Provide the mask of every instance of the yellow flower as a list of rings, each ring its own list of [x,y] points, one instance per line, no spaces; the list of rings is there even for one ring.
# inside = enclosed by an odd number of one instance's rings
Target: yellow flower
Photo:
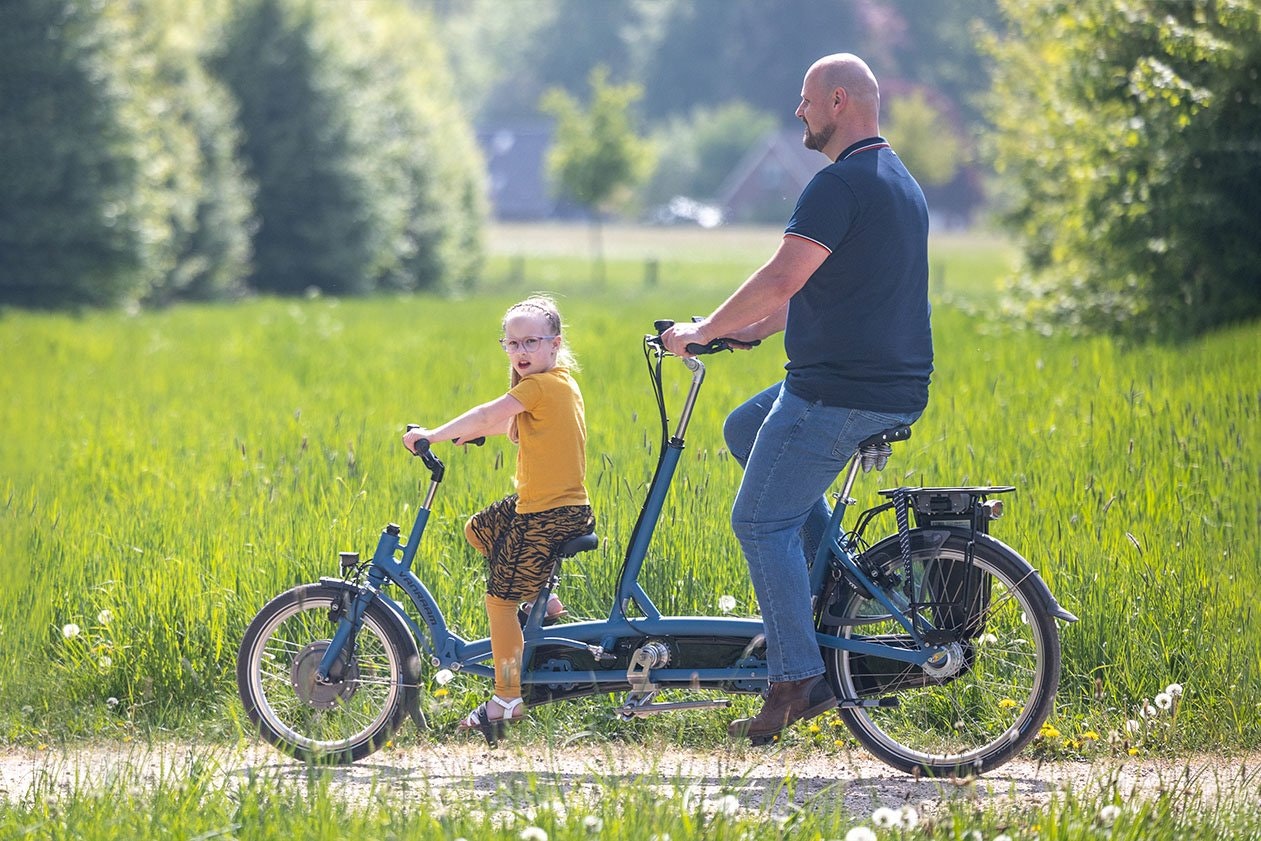
[[[1062,734],[1053,726],[1044,724],[1039,735],[1049,739],[1056,739]]]
[[[808,728],[808,731],[812,734],[816,734],[822,731],[820,727],[819,727],[817,723],[811,723]]]
[[[1096,732],[1091,730],[1089,730],[1082,734],[1082,738],[1089,740],[1096,741],[1100,739],[1100,735]]]
[[[449,690],[445,688],[439,688],[433,692],[435,697],[443,697],[449,694]]]
[[[1134,747],[1130,747],[1127,752],[1131,756],[1136,756],[1139,752],[1138,748]]]
[[[1010,709],[1015,708],[1019,705],[1013,700],[1008,698],[1004,698],[999,701],[999,707],[1002,709]]]

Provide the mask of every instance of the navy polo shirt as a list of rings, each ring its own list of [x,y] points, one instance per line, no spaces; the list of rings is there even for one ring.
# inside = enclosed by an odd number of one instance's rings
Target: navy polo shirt
[[[833,406],[889,412],[915,412],[926,408],[933,357],[928,296],[927,207],[920,187],[882,137],[875,137],[851,145],[835,162],[818,172],[803,191],[785,233],[819,243],[831,253],[801,289],[790,299],[785,334],[787,388],[799,397]]]

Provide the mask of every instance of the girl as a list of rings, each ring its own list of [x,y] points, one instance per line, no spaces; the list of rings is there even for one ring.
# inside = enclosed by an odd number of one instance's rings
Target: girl
[[[555,549],[568,540],[594,531],[594,519],[585,487],[585,426],[583,398],[569,372],[578,366],[563,341],[560,315],[553,300],[536,295],[510,307],[503,318],[501,344],[510,360],[510,389],[505,395],[473,408],[436,428],[409,430],[402,439],[410,451],[417,440],[462,442],[482,435],[505,434],[518,445],[514,493],[471,517],[464,528],[469,543],[488,560],[487,593],[485,598],[495,673],[495,691],[490,700],[471,712],[459,725],[460,730],[477,729],[493,742],[507,723],[525,716],[520,681],[523,638],[517,604],[535,599],[552,574]],[[555,595],[548,602],[547,622],[565,611]]]

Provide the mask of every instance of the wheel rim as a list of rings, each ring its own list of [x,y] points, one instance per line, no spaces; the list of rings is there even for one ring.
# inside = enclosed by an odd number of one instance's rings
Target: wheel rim
[[[1048,631],[1027,591],[985,558],[975,557],[973,563],[991,579],[991,589],[982,632],[975,639],[955,644],[947,659],[923,669],[902,663],[887,671],[883,678],[889,680],[896,669],[924,683],[894,691],[900,706],[853,708],[842,712],[860,740],[909,766],[929,769],[971,766],[980,771],[1023,746],[1049,713],[1055,667],[1050,658]],[[852,595],[845,615],[861,617],[858,623],[837,629],[843,636],[905,635],[905,629],[888,617],[877,602]],[[833,665],[846,697],[858,697],[864,684],[862,660],[848,652],[832,651]],[[913,563],[917,592],[923,592],[925,562],[931,557],[962,563],[964,553],[948,546],[930,555],[916,554]],[[901,572],[901,559],[895,560],[890,569]],[[957,668],[961,656],[966,660],[965,668]]]
[[[387,632],[370,612],[365,615],[353,658],[343,654],[332,671],[341,679],[320,685],[314,675],[336,625],[328,620],[333,599],[316,595],[282,609],[260,633],[250,655],[250,676],[258,712],[280,739],[310,753],[335,753],[351,749],[382,730],[396,709],[401,688],[396,676],[402,674],[400,657]]]

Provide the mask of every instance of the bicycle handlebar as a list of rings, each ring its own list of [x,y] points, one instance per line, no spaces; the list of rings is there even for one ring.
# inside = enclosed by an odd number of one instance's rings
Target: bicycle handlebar
[[[705,344],[695,343],[689,343],[684,347],[688,353],[694,356],[713,354],[725,350],[730,352],[736,349],[751,349],[760,345],[760,340],[755,340],[748,342],[728,337],[716,338]],[[657,331],[657,337],[650,337],[650,341],[656,344],[660,344],[660,335],[674,325],[675,321],[662,319],[654,321],[654,327]]]

